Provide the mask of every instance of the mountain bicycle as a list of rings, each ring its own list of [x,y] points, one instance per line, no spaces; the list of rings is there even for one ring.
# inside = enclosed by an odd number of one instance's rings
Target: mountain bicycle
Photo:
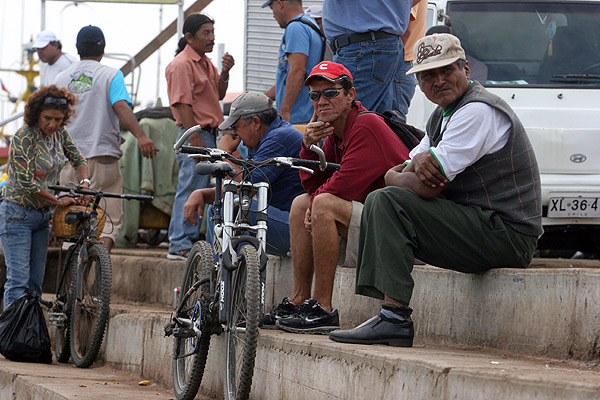
[[[219,149],[194,147],[182,145],[189,136],[200,127],[194,127],[187,130],[174,147],[176,152],[187,153],[206,162],[199,162],[195,167],[195,173],[212,175],[216,180],[214,208],[214,246],[205,241],[196,242],[189,253],[181,286],[181,295],[173,319],[165,327],[165,335],[174,337],[172,369],[174,382],[174,391],[178,400],[191,400],[197,394],[203,375],[212,335],[226,333],[225,399],[230,400],[244,400],[248,398],[251,388],[260,322],[264,313],[266,267],[267,260],[266,251],[268,182],[252,183],[252,170],[274,165],[284,168],[294,168],[313,173],[313,168],[328,169],[339,169],[339,164],[327,163],[320,148],[314,149],[321,154],[321,161],[284,157],[278,157],[257,162],[251,159],[237,158]],[[250,225],[251,202],[256,192],[256,225]],[[236,169],[227,161],[242,167],[240,183],[225,177],[236,177]]]
[[[68,211],[64,218],[67,225],[76,225],[70,236],[64,237],[64,241],[75,242],[68,249],[62,268],[56,297],[49,315],[49,323],[56,326],[55,345],[55,356],[58,362],[68,362],[70,357],[78,368],[87,368],[95,361],[101,346],[109,316],[112,285],[112,268],[109,251],[97,240],[99,233],[99,203],[104,197],[119,198],[128,200],[151,201],[153,196],[108,193],[85,188],[81,186],[69,187],[50,185],[48,189],[60,192],[67,192],[64,196],[74,197],[89,196],[93,198],[87,207]]]

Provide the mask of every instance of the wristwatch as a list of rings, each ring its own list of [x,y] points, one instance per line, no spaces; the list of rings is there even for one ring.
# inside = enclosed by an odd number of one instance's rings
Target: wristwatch
[[[80,181],[80,185],[81,185],[85,183],[87,183],[89,186],[91,183],[91,181],[90,180],[86,178],[87,179],[83,179]]]

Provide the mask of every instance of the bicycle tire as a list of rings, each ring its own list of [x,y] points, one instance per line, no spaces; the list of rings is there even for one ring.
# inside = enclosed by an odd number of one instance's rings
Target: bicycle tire
[[[193,309],[198,300],[200,300],[200,327],[202,331],[200,338],[190,338],[174,337],[173,356],[172,368],[174,392],[178,400],[189,400],[194,399],[198,391],[203,375],[208,354],[213,321],[209,317],[209,304],[211,299],[210,286],[210,280],[202,285],[190,296],[185,300],[184,295],[194,283],[203,278],[215,278],[214,257],[211,245],[205,241],[198,241],[193,246],[189,254],[186,264],[186,270],[180,287],[181,301],[186,301],[186,305],[178,316],[186,318],[192,318]],[[193,348],[197,348],[196,352],[192,354]],[[185,357],[179,357],[187,354],[191,354]],[[193,324],[199,322],[195,320]]]
[[[256,249],[249,245],[244,245],[238,253],[239,261],[237,269],[233,273],[231,289],[231,302],[228,315],[227,330],[225,396],[226,400],[247,400],[251,389],[259,330],[260,302],[260,273],[259,261]]]
[[[78,299],[76,295],[76,278],[78,266],[76,264],[73,274],[71,295],[72,299],[71,328],[71,339],[70,344],[72,361],[79,368],[87,368],[94,362],[99,352],[103,339],[109,316],[112,285],[112,270],[110,257],[106,248],[99,244],[92,244],[88,249],[88,257],[86,265],[82,272],[82,298]]]
[[[61,278],[55,303],[57,305],[53,308],[53,312],[64,313],[66,318],[62,329],[58,325],[55,330],[55,357],[58,363],[67,363],[70,358],[70,339],[71,291],[72,274],[73,268],[76,268],[77,262],[76,252],[77,246],[74,244],[68,248],[62,270],[64,274]]]

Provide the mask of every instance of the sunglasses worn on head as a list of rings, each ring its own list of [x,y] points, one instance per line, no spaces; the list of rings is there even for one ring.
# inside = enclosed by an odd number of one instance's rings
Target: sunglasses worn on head
[[[325,99],[331,99],[339,95],[340,91],[344,88],[331,88],[321,91],[310,91],[309,93],[309,97],[312,101],[316,101],[320,99],[320,98],[322,94]]]
[[[43,105],[57,106],[62,107],[66,107],[67,105],[67,100],[63,98],[47,97],[44,100]]]

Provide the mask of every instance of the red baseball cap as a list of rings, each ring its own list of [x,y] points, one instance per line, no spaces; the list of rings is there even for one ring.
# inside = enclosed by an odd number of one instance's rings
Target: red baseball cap
[[[323,61],[314,67],[309,75],[306,79],[304,83],[305,86],[308,86],[310,80],[314,77],[320,77],[325,79],[331,82],[340,82],[343,78],[347,78],[353,83],[353,79],[351,73],[341,64],[330,61]]]

